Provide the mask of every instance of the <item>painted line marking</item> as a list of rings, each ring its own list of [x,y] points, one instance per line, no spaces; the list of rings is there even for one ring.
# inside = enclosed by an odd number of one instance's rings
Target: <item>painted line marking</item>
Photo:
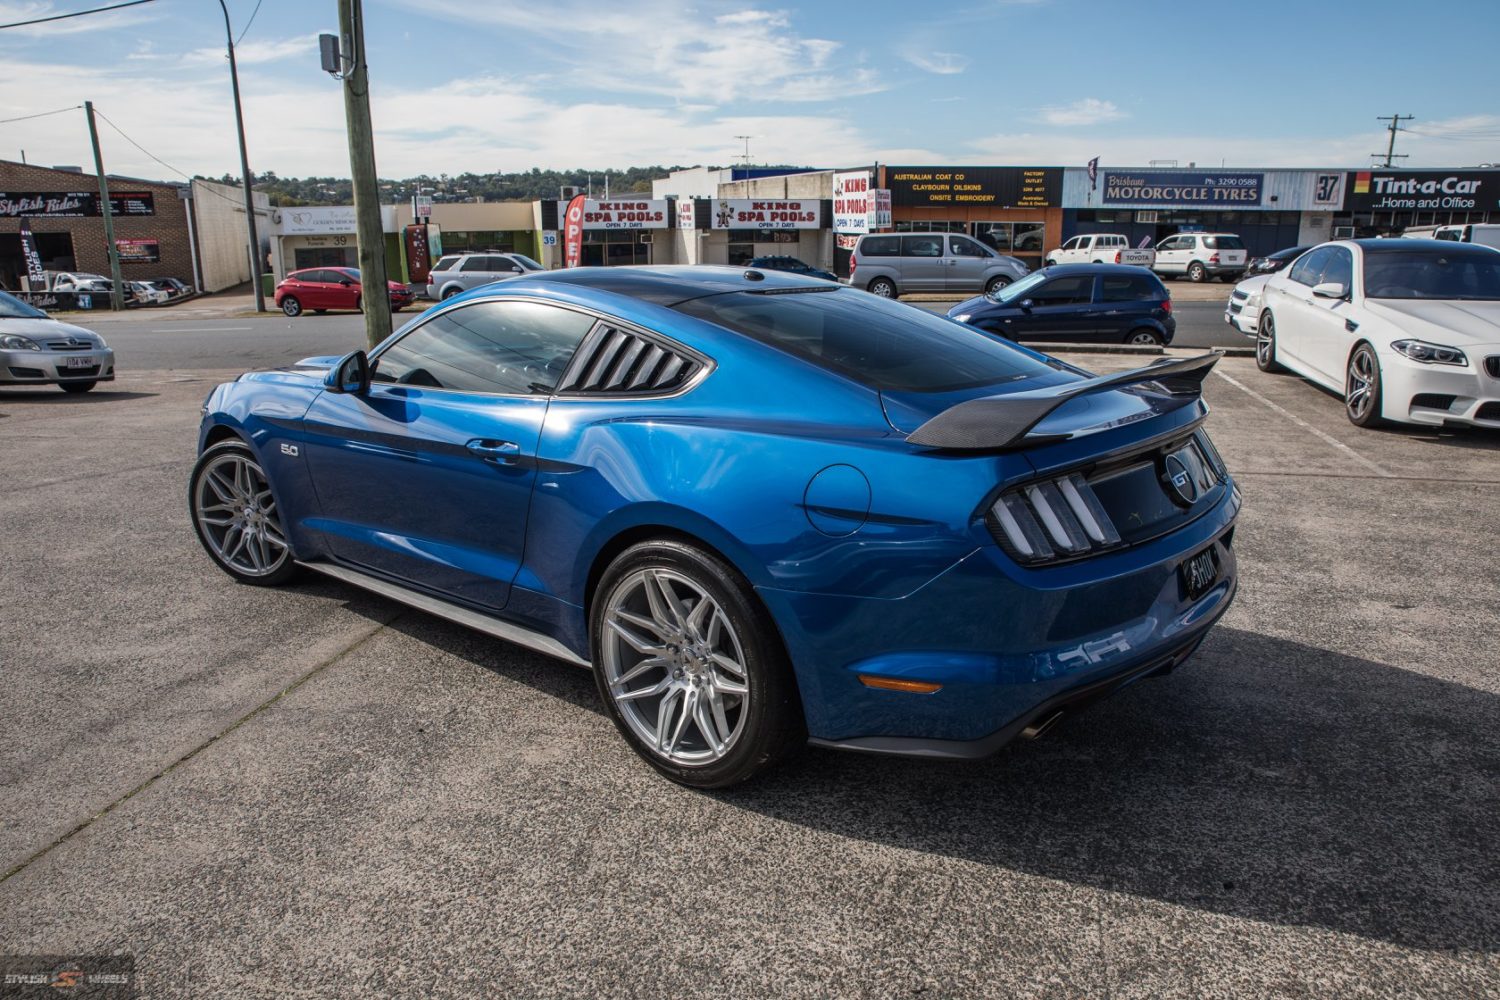
[[[234,327],[192,328],[171,328],[155,329],[150,332],[154,333],[192,333],[215,332],[240,332],[249,331],[255,328],[248,326],[238,326]]]
[[[1215,374],[1272,410],[1278,413],[1367,468],[1384,478],[1396,478],[1393,474],[1330,435],[1314,426],[1222,371],[1215,371]]]

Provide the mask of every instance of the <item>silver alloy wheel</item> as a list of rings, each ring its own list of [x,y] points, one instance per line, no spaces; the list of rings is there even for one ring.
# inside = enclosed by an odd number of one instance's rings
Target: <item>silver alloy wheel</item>
[[[231,451],[219,456],[204,468],[193,492],[194,516],[215,556],[236,572],[251,577],[267,576],[282,567],[290,553],[269,485],[260,467],[248,456]]]
[[[282,311],[289,317],[296,317],[302,312],[300,301],[294,297],[288,296],[283,298]]]
[[[721,760],[742,736],[748,719],[751,694],[743,648],[727,615],[706,589],[683,574],[662,568],[646,568],[626,576],[610,593],[603,613],[602,664],[610,696],[632,732],[657,755],[675,764],[697,766]]]
[[[1154,345],[1158,343],[1158,338],[1152,333],[1148,331],[1138,331],[1130,336],[1128,343],[1139,345]]]
[[[1348,382],[1346,388],[1346,408],[1350,416],[1356,421],[1361,421],[1367,416],[1373,404],[1379,376],[1374,357],[1370,351],[1361,349],[1355,351],[1350,360],[1348,371]]]
[[[1274,361],[1274,321],[1270,320],[1269,316],[1263,314],[1257,325],[1256,356],[1258,362],[1263,369],[1268,366]]]
[[[890,298],[894,297],[894,287],[888,280],[882,279],[878,279],[871,283],[869,288],[870,292],[880,297]]]

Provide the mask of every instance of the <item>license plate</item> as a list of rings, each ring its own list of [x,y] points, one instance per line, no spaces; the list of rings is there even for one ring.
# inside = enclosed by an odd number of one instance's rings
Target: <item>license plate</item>
[[[92,356],[73,356],[66,359],[66,367],[69,369],[79,369],[93,367],[95,362]]]
[[[1213,548],[1209,548],[1186,560],[1180,567],[1182,579],[1189,599],[1196,599],[1211,588],[1217,577],[1218,565],[1216,554]]]

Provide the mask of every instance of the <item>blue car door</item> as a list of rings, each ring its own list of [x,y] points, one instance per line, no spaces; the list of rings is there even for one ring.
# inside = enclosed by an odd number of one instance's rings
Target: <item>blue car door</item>
[[[537,444],[552,390],[595,318],[550,304],[513,301],[481,301],[444,310],[385,347],[372,361],[372,383],[368,393],[321,393],[304,418],[307,458],[320,510],[304,524],[322,533],[331,552],[341,560],[488,610],[503,608],[524,555],[527,521],[537,469]]]

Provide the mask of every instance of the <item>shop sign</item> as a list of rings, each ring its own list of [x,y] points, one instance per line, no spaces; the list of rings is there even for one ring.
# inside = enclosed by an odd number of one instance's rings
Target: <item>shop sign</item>
[[[1344,207],[1350,211],[1487,210],[1500,207],[1500,171],[1372,171],[1355,172],[1349,175],[1348,194]]]
[[[1335,210],[1341,207],[1344,199],[1344,186],[1345,174],[1341,172],[1325,172],[1314,175],[1313,195],[1312,202],[1314,206]]]
[[[1104,173],[1102,203],[1109,205],[1211,206],[1228,208],[1260,206],[1263,183],[1263,173],[1212,171],[1172,172],[1124,172],[1108,171]]]
[[[577,195],[568,202],[563,212],[564,236],[564,266],[569,269],[579,266],[581,262],[581,249],[583,237],[586,199],[583,195]]]
[[[426,282],[429,276],[432,262],[427,228],[426,224],[412,224],[405,227],[404,236],[408,275],[413,283]]]
[[[1049,208],[1060,204],[1063,171],[1059,168],[984,167],[956,167],[887,167],[885,177],[895,205],[918,207],[939,207],[971,206],[1005,208]]]
[[[892,193],[890,189],[874,189],[871,193],[871,214],[869,224],[870,230],[888,229],[893,227],[892,214]]]
[[[872,208],[870,202],[871,172],[867,170],[832,174],[833,228],[834,233],[848,233],[861,234],[869,231]]]
[[[282,235],[307,235],[352,234],[357,232],[357,219],[354,206],[320,206],[282,209],[272,212],[272,222],[279,226]]]
[[[115,243],[118,257],[121,263],[151,263],[160,261],[159,241],[152,239],[116,239]]]
[[[815,230],[821,227],[820,201],[811,200],[719,199],[715,203],[711,221],[714,230],[737,229],[762,230]]]
[[[676,202],[676,228],[680,230],[690,230],[696,228],[696,203],[694,199],[688,198],[678,198]]]
[[[0,218],[18,218],[23,215],[40,218],[71,218],[102,217],[98,192],[0,192]],[[110,198],[111,213],[115,216],[154,216],[154,195],[150,192],[112,192]]]
[[[583,230],[633,230],[669,228],[668,203],[666,199],[640,200],[620,199],[598,200],[584,198],[582,224]],[[573,201],[558,202],[559,217],[563,216]],[[581,196],[575,196],[575,201]]]

